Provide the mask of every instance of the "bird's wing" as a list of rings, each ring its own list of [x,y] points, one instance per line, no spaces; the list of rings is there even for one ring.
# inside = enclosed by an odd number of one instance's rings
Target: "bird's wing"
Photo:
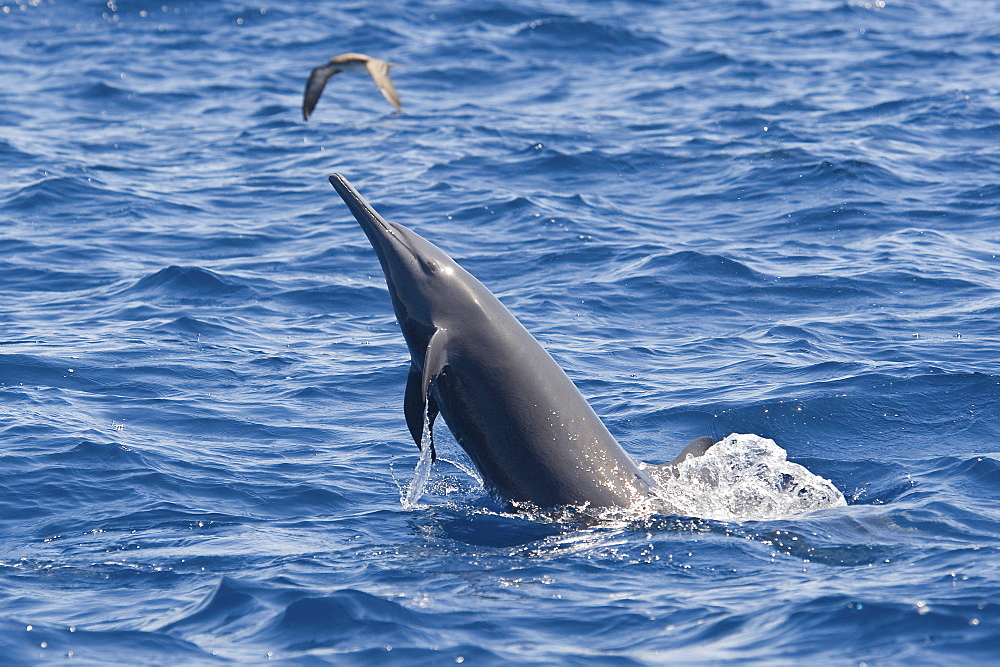
[[[326,66],[321,66],[313,68],[308,79],[304,93],[302,108],[303,119],[307,121],[318,101],[327,82],[333,75],[337,74],[340,70]]]
[[[399,98],[398,94],[388,74],[390,63],[374,58],[369,58],[365,65],[367,70],[385,98],[395,107],[397,111],[402,111],[402,107]]]

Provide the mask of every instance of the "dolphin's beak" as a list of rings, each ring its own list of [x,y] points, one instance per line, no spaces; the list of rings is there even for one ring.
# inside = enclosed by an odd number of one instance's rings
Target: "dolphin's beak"
[[[341,174],[334,174],[329,177],[330,182],[340,195],[364,231],[382,267],[387,283],[391,285],[397,274],[405,275],[408,271],[402,267],[410,260],[417,261],[416,257],[404,238],[405,234],[383,218],[379,214]]]
[[[381,248],[381,241],[386,234],[394,234],[393,229],[385,219],[381,217],[350,183],[345,177],[339,174],[329,175],[329,181],[340,195],[354,216],[365,231],[373,245],[377,248]]]

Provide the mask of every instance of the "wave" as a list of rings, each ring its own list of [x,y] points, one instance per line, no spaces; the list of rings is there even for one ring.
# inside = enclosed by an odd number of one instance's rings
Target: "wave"
[[[157,302],[193,304],[203,303],[222,304],[234,304],[245,303],[257,297],[257,291],[244,281],[195,266],[170,266],[141,279],[124,292],[130,295],[144,295]]]
[[[561,52],[568,56],[580,57],[587,53],[612,52],[617,55],[624,54],[640,54],[664,48],[665,44],[654,35],[617,25],[601,23],[572,16],[545,16],[531,21],[516,28],[513,35],[517,48]]]
[[[0,618],[0,651],[7,660],[25,664],[63,660],[106,661],[112,652],[116,660],[130,660],[139,663],[147,661],[151,655],[169,655],[181,660],[197,662],[208,662],[217,660],[212,654],[191,642],[159,633],[134,630],[88,630],[79,628],[44,624],[19,622]]]
[[[1000,376],[997,217],[1000,119],[988,72],[996,59],[996,7],[927,3],[629,2],[298,4],[102,2],[0,2],[5,49],[0,235],[0,655],[12,662],[261,663],[504,663],[980,662],[995,658],[998,628]],[[401,412],[409,360],[372,250],[325,179],[345,172],[384,213],[440,244],[496,292],[563,365],[628,452],[660,465],[696,436],[756,433],[745,448],[686,469],[688,505],[605,519],[515,511],[486,495],[457,448],[435,464],[419,503],[400,502],[418,458]],[[304,124],[298,110],[308,69],[347,50],[389,58],[406,112],[392,114],[368,78],[346,74],[332,81],[325,113]],[[829,487],[794,466],[833,483],[848,504],[806,511]],[[725,488],[694,490],[711,476]]]

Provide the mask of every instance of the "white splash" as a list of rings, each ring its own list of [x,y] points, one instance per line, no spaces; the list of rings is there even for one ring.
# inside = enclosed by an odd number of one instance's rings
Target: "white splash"
[[[732,434],[714,445],[702,456],[690,457],[676,466],[655,466],[648,469],[661,485],[660,498],[674,513],[702,518],[729,521],[771,520],[809,512],[816,510],[847,505],[845,497],[830,481],[814,474],[801,465],[786,460],[787,453],[773,441],[753,434]]]
[[[406,488],[405,493],[401,495],[401,502],[404,509],[409,510],[417,509],[421,507],[418,503],[425,490],[431,471],[433,445],[429,417],[425,408],[423,430],[421,441],[423,446],[414,472],[414,476]]]
[[[410,482],[405,488],[405,492],[401,496],[401,502],[404,509],[409,510],[417,509],[421,507],[418,503],[425,490],[431,471],[431,447],[423,447],[414,472],[414,475]]]

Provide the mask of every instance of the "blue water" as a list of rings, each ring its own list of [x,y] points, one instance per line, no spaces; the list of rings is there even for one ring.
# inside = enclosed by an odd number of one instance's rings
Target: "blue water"
[[[983,663],[1000,655],[1000,21],[994,2],[741,1],[288,3],[0,0],[0,662],[185,663],[241,662],[646,664],[672,662]],[[402,393],[409,361],[373,251],[325,177],[343,172],[380,211],[439,244],[495,292],[561,363],[626,449],[643,462],[667,462],[694,436],[756,433],[844,492],[849,505],[776,519],[733,521],[667,514],[593,525],[510,513],[459,468],[440,461],[419,504],[403,507],[418,455],[402,420]],[[402,63],[392,71],[405,111],[396,114],[367,77],[347,73],[332,79],[309,122],[300,120],[301,93],[310,68],[350,50]]]

